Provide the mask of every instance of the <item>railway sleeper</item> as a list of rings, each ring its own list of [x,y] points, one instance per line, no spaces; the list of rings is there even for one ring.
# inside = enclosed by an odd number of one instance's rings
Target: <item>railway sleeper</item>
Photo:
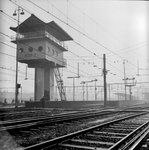
[[[73,139],[89,140],[98,141],[107,142],[108,141],[114,143],[118,142],[122,137],[118,137],[114,136],[116,137],[103,136],[90,134],[86,134],[86,135],[79,136]]]
[[[120,123],[119,124],[125,125],[123,124],[127,125],[131,125],[134,126],[138,125],[138,126],[142,124],[143,123],[138,122],[128,121],[129,120],[125,120]]]
[[[123,137],[128,135],[126,133],[122,133],[108,132],[103,132],[97,131],[93,131],[93,133],[98,135],[99,134],[103,134],[109,136],[107,135],[111,136],[115,135],[113,136],[117,135],[115,136],[119,135],[117,136],[122,136]]]
[[[136,129],[138,127],[127,127],[125,126],[121,127],[123,126],[118,127],[114,126],[110,126],[109,129],[113,129],[124,130],[131,130],[129,131],[133,130],[132,131]]]
[[[119,129],[111,128],[103,128],[96,131],[107,132],[120,133],[124,133],[128,134],[134,130]]]
[[[96,146],[98,148],[99,147],[103,148],[107,148],[111,147],[114,143],[110,142],[94,141],[90,140],[81,140],[74,139],[70,140],[59,145],[63,146],[63,144],[67,144],[72,145],[72,147],[75,145],[79,146],[83,146],[94,147],[95,150]]]
[[[57,148],[53,150],[58,150],[56,149],[61,150],[66,150],[66,146],[67,148],[67,150],[107,150],[107,148],[98,148],[86,146],[70,145],[71,144],[63,144],[61,145],[59,146],[61,147],[57,147]]]
[[[137,127],[141,125],[140,122],[138,125],[137,123],[133,124],[128,124],[126,123],[127,124],[124,123],[114,123],[114,126],[124,126],[124,124],[126,125],[125,126]]]
[[[138,127],[140,126],[128,126],[122,125],[124,126],[119,126],[115,125],[117,126],[113,125],[108,126],[111,128],[113,128],[126,129],[136,129]]]
[[[125,126],[120,128],[114,127],[108,127],[107,129],[111,130],[122,131],[120,130],[125,131],[131,132],[135,129],[137,128],[126,128]]]
[[[105,134],[100,134],[102,135],[98,134],[99,135],[91,134],[87,134],[87,136],[97,136],[98,138],[98,136],[106,138],[110,138],[108,137],[113,138],[120,139],[124,137],[125,136],[116,135],[112,135],[112,136]]]

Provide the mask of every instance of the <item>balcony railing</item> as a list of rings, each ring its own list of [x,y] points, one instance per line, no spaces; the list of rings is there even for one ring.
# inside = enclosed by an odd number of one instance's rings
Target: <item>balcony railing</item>
[[[36,32],[38,33],[32,32],[30,32],[26,34],[24,32],[23,36],[22,34],[19,34],[11,36],[11,40],[14,41],[18,39],[18,40],[25,39],[39,38],[43,37],[47,37],[48,38],[55,43],[67,50],[68,50],[68,46],[66,45],[65,44],[65,43],[60,41],[53,36],[49,33],[46,31],[45,32],[43,31],[38,32],[40,31]]]

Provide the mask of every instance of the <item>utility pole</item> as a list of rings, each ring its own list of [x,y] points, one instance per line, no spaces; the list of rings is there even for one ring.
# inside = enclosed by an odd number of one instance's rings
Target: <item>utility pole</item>
[[[127,100],[126,93],[126,77],[125,64],[125,60],[123,60],[124,68],[124,82],[125,94],[125,100]]]
[[[66,77],[69,78],[73,78],[73,101],[75,101],[75,78],[80,78],[80,76],[73,76],[71,77]]]
[[[91,81],[85,81],[86,83],[86,99],[88,102],[88,82],[93,82]]]
[[[88,102],[88,82],[86,82],[86,99]]]
[[[107,91],[106,78],[107,71],[106,68],[106,57],[104,53],[103,55],[103,73],[104,87],[104,107],[106,107],[107,97]]]
[[[22,89],[23,87],[21,85],[21,102],[22,100]]]
[[[16,71],[15,86],[15,107],[17,110],[18,106],[18,96],[19,90],[18,92],[20,85],[19,83],[18,85],[18,51],[19,37],[19,27],[20,23],[19,25],[20,21],[20,15],[24,15],[23,8],[22,9],[19,5],[17,9],[16,8],[13,14],[13,16],[18,16],[17,22],[18,24],[16,36],[16,43],[17,41],[16,45],[17,43],[16,48]]]
[[[85,94],[84,90],[84,86],[85,82],[83,81],[79,84],[83,84],[83,102],[85,100],[84,97],[84,92]]]
[[[137,75],[139,76],[139,60],[137,60],[137,73],[138,71]]]
[[[102,101],[102,97],[103,87],[101,87],[101,99]]]
[[[110,100],[110,83],[109,85],[109,102]]]
[[[86,99],[88,102],[88,83],[90,82],[94,82],[92,81],[82,81],[81,84],[85,84],[86,82]]]
[[[130,84],[125,85],[129,87],[129,95],[130,101],[132,99],[131,94],[132,96],[132,91],[131,90],[132,86],[136,86],[136,82],[134,82],[135,78],[134,77],[132,78],[127,78],[124,80],[132,80],[132,83]]]
[[[96,92],[97,88],[96,85],[96,81],[99,81],[96,79],[94,80],[92,80],[92,82],[95,81],[95,101],[97,101],[97,96]]]
[[[79,62],[78,65],[78,76],[66,77],[69,78],[73,78],[73,101],[75,101],[75,78],[80,78],[79,71]]]

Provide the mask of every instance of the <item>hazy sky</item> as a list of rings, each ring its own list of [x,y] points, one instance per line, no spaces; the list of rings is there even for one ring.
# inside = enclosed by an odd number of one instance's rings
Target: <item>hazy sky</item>
[[[18,4],[24,9],[25,15],[20,17],[20,22],[22,22],[29,17],[32,13],[42,20],[46,22],[54,21],[64,29],[74,40],[74,41],[65,42],[69,49],[64,55],[67,60],[67,68],[63,68],[63,73],[64,85],[72,85],[72,80],[66,78],[68,77],[77,75],[77,67],[79,62],[79,65],[81,78],[76,80],[76,85],[80,85],[80,81],[98,79],[97,85],[103,85],[102,67],[103,67],[102,58],[104,53],[106,54],[107,70],[110,70],[107,75],[107,83],[116,83],[123,82],[124,74],[124,69],[123,60],[125,60],[126,74],[127,77],[135,77],[137,81],[148,81],[149,67],[149,55],[148,51],[149,37],[149,21],[148,19],[149,1],[110,1],[88,0],[10,0],[0,0],[0,9],[4,12],[0,12],[1,23],[0,28],[0,88],[12,90],[14,89],[15,81],[15,59],[16,45],[10,42],[12,40],[8,37],[16,33],[10,30],[10,26],[15,27],[17,26],[17,18],[12,15]],[[34,87],[34,69],[28,69],[28,80],[24,80],[25,78],[26,65],[19,63],[19,74],[18,81],[22,84],[24,91],[33,91]],[[137,77],[138,69],[138,65],[141,76]],[[97,64],[97,68],[93,66]]]

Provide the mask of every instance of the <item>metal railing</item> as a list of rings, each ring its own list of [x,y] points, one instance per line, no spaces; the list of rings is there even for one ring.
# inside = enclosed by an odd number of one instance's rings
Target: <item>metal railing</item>
[[[18,40],[27,39],[37,38],[46,37],[55,43],[67,50],[68,50],[68,46],[66,45],[65,44],[65,43],[60,41],[53,36],[49,33],[46,31],[38,31],[37,33],[35,32],[30,32],[26,34],[24,33],[25,34],[20,34],[11,36],[11,40],[14,41],[18,38]]]

